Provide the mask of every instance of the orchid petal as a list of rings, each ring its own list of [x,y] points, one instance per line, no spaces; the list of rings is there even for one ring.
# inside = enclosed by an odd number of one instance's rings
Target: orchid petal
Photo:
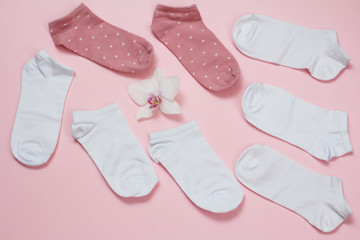
[[[155,90],[154,83],[152,80],[145,80],[137,82],[136,82],[128,86],[128,92],[133,101],[139,105],[145,105],[147,102],[149,97],[153,94]]]
[[[161,69],[160,68],[156,68],[153,73],[152,80],[158,84],[161,82],[164,77],[164,75]]]
[[[161,102],[160,107],[161,111],[166,114],[179,114],[181,113],[181,109],[179,105],[176,101],[172,100],[173,101],[168,100],[165,98],[161,98]]]
[[[136,116],[137,120],[141,119],[142,118],[148,118],[152,116],[156,113],[159,108],[158,106],[154,108],[151,108],[151,105],[149,103],[145,104],[146,105],[140,107],[137,112]]]
[[[160,83],[159,84],[159,93],[160,95],[168,100],[173,100],[177,94],[179,89],[180,81],[178,77],[174,76],[169,76],[171,77],[164,77]]]

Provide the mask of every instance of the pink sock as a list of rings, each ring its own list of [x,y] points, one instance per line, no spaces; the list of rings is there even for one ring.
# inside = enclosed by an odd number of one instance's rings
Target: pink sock
[[[143,70],[148,66],[153,54],[153,46],[143,38],[140,37],[108,23],[96,16],[85,4],[81,3],[74,11],[64,17],[50,23],[49,24],[50,33],[55,45],[61,45],[73,51],[82,56],[92,60],[99,64],[114,70],[122,72],[134,72]]]
[[[157,5],[155,11],[151,28],[153,32],[160,41],[166,45],[169,49],[179,60],[192,76],[201,84],[205,87],[214,91],[218,91],[226,89],[232,86],[240,76],[240,70],[237,62],[233,56],[223,45],[217,38],[204,24],[196,5],[192,5],[188,7],[175,8],[161,5]]]

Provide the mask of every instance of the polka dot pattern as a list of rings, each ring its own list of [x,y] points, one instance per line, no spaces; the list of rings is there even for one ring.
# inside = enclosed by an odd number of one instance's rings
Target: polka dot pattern
[[[158,5],[155,11],[153,19],[152,30],[159,40],[172,52],[195,79],[202,85],[208,89],[214,91],[218,91],[226,89],[230,87],[236,82],[240,75],[240,70],[238,64],[232,54],[227,50],[213,33],[205,25],[201,19],[200,13],[195,5],[188,7],[180,8],[176,8]]]
[[[72,51],[97,63],[116,71],[134,73],[144,70],[149,64],[153,54],[153,48],[151,44],[143,38],[122,29],[109,24],[98,17],[88,8],[82,3],[72,12],[66,16],[50,23],[49,30],[55,45],[61,45]]]

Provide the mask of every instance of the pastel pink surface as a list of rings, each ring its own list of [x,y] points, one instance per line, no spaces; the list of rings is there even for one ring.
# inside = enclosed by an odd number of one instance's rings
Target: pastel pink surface
[[[179,6],[196,4],[206,25],[235,57],[241,68],[241,79],[230,89],[217,93],[208,91],[198,84],[174,56],[152,33],[150,27],[157,1],[119,1],[109,0],[84,2],[87,6],[108,22],[145,38],[154,46],[154,57],[147,70],[137,74],[118,74],[60,47],[55,47],[49,33],[47,23],[66,14],[80,3],[76,1],[28,1],[2,1],[0,12],[2,35],[0,49],[1,82],[0,95],[1,122],[0,127],[0,239],[27,239],[31,240],[60,239],[265,239],[315,239],[357,239],[360,233],[359,215],[360,209],[360,190],[359,185],[360,153],[358,149],[360,142],[359,80],[360,46],[358,42],[360,35],[358,10],[360,3],[354,0],[343,2],[326,0],[293,2],[282,0],[261,1],[227,0],[221,1],[177,1],[163,0],[161,4]],[[71,112],[77,110],[91,110],[105,106],[117,101],[130,127],[146,151],[149,145],[148,133],[177,126],[191,120],[196,120],[206,140],[232,172],[237,158],[244,149],[255,143],[268,145],[306,167],[318,173],[335,176],[343,180],[345,196],[353,211],[349,219],[336,230],[328,234],[321,233],[296,214],[257,195],[244,187],[245,199],[238,209],[227,214],[212,214],[201,210],[190,202],[163,167],[154,163],[160,182],[148,197],[137,199],[125,199],[117,197],[109,188],[89,156],[71,136]],[[256,81],[265,82],[281,88],[305,100],[324,108],[348,112],[350,137],[354,151],[351,153],[331,161],[327,164],[315,159],[302,150],[261,132],[248,124],[242,116],[241,99],[246,87]],[[21,88],[21,72],[25,62],[43,48],[58,61],[75,69],[76,73],[67,97],[58,145],[53,156],[45,166],[33,169],[23,166],[13,158],[10,148],[10,138]],[[352,57],[348,66],[335,80],[326,83],[316,80],[306,71],[296,70],[252,59],[241,54],[232,43],[231,36],[233,25],[238,18],[249,13],[258,13],[307,27],[336,29],[341,47]],[[161,67],[166,75],[177,75],[181,80],[179,93],[175,99],[181,105],[183,113],[179,116],[168,116],[159,113],[152,118],[138,122],[135,117],[138,107],[127,94],[128,84],[150,77],[155,67]]]

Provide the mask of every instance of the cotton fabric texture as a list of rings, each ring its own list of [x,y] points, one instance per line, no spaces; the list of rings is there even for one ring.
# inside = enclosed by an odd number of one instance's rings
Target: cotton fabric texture
[[[23,68],[21,86],[21,93],[11,137],[11,149],[14,156],[18,161],[25,165],[34,167],[42,165],[48,162],[56,147],[60,130],[66,96],[73,78],[74,70],[55,61],[44,49],[37,53],[35,57],[28,61]]]
[[[350,58],[338,44],[336,31],[332,30],[307,28],[283,21],[261,15],[254,14],[252,15],[245,15],[236,22],[233,31],[233,41],[236,46],[241,52],[250,57],[257,59],[274,63],[293,68],[302,69],[307,69],[314,78],[325,81],[333,79],[345,68]]]
[[[153,54],[153,48],[151,44],[143,38],[106,22],[93,13],[85,4],[81,3],[76,9],[64,17],[49,23],[49,30],[55,45],[60,45],[82,56],[110,69],[121,72],[134,73],[142,71],[148,67]]]
[[[203,22],[196,5],[184,7],[172,7],[161,5],[157,5],[154,14],[151,28],[156,37],[171,51],[190,74],[205,88],[214,91],[221,91],[229,88],[240,78],[240,69],[238,64],[233,56],[218,39],[211,30],[207,28]]]
[[[242,153],[237,161],[235,169],[235,173],[240,182],[253,191],[266,198],[297,213],[305,219],[312,225],[323,232],[329,232],[335,229],[351,215],[352,211],[343,194],[342,183],[341,179],[331,176],[321,175],[303,167],[275,150],[269,147],[262,145],[253,145]]]

